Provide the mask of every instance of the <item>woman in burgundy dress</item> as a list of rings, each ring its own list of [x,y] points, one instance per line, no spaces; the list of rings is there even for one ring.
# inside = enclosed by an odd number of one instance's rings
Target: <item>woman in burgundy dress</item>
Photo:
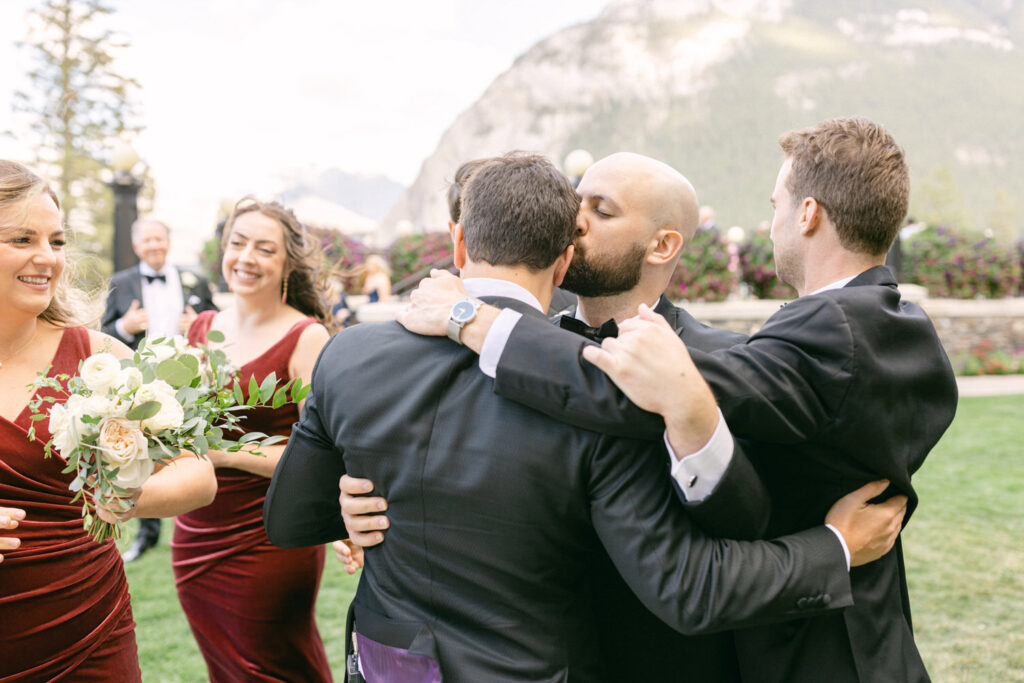
[[[213,504],[177,518],[171,548],[179,598],[214,683],[232,681],[330,681],[331,676],[324,648],[314,620],[314,606],[325,556],[325,547],[282,549],[269,544],[262,521],[262,508],[273,470],[284,448],[283,444],[262,448],[263,454],[211,452],[210,457],[217,469],[218,492]],[[224,227],[222,272],[235,296],[235,306],[222,312],[202,312],[189,330],[189,342],[203,342],[209,329],[219,330],[226,338],[220,346],[241,372],[241,385],[246,392],[252,376],[260,383],[273,371],[280,385],[295,377],[308,384],[317,355],[329,336],[322,322],[329,318],[324,292],[316,283],[319,255],[315,241],[308,239],[294,215],[276,203],[263,204],[248,197],[239,202]],[[279,409],[261,408],[244,413],[244,429],[288,436],[299,412],[293,403]]]
[[[32,423],[27,405],[33,396],[27,386],[49,364],[51,374],[77,374],[79,361],[109,345],[110,352],[119,357],[131,356],[128,347],[105,335],[76,326],[63,249],[65,237],[57,198],[44,181],[20,164],[0,160],[0,326],[0,537],[0,682],[73,681],[138,682],[140,677],[132,614],[122,562],[113,540],[98,544],[84,531],[80,503],[74,503],[68,487],[74,475],[62,473],[65,464],[56,455],[45,459],[43,445],[49,438],[46,420]],[[135,508],[119,516],[170,516],[208,503],[216,493],[213,465],[189,455],[160,470],[131,495]],[[35,424],[37,440],[29,442],[26,432]],[[100,510],[102,519],[114,521],[110,510]]]

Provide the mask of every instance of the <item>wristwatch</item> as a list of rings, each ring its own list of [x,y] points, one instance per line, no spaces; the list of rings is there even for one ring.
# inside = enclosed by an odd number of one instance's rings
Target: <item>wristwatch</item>
[[[451,309],[447,323],[447,336],[457,343],[462,344],[460,337],[463,327],[475,318],[479,309],[484,304],[481,300],[474,298],[468,298],[456,302]]]

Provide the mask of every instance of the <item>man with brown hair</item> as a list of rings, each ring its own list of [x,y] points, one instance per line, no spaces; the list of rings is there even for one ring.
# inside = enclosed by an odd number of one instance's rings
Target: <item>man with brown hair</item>
[[[417,680],[514,681],[608,680],[609,671],[601,665],[592,606],[586,601],[585,584],[597,555],[606,551],[625,580],[649,608],[681,631],[703,631],[833,610],[849,602],[844,538],[856,564],[876,558],[893,541],[892,514],[899,506],[839,505],[838,534],[820,526],[776,541],[745,543],[707,538],[693,524],[667,483],[663,445],[611,438],[574,428],[494,395],[492,381],[477,370],[474,353],[446,341],[415,336],[394,323],[358,326],[336,333],[318,359],[308,400],[273,477],[263,512],[268,538],[278,546],[312,545],[345,537],[335,484],[346,471],[372,479],[389,502],[392,522],[388,542],[370,552],[353,604],[358,657],[367,680]],[[550,328],[542,310],[572,260],[579,199],[566,178],[541,156],[513,155],[490,160],[473,174],[463,196],[462,221],[454,229],[454,251],[467,291]],[[707,387],[694,372],[686,378],[691,400],[681,419],[691,424],[692,452],[705,448],[731,455],[735,449]],[[446,325],[446,334],[456,341],[483,302],[464,298]],[[620,667],[628,679],[634,652],[623,652]]]
[[[786,155],[771,199],[776,211],[771,231],[779,274],[801,295],[769,319],[746,343],[710,353],[687,349],[662,319],[642,306],[640,319],[622,323],[619,338],[605,340],[602,349],[545,325],[484,309],[463,331],[462,342],[473,349],[498,349],[494,391],[562,420],[596,431],[659,439],[665,429],[673,447],[680,437],[679,412],[689,401],[678,380],[691,372],[690,358],[709,383],[733,433],[756,444],[749,454],[773,496],[772,516],[759,531],[769,537],[812,526],[830,502],[868,481],[884,477],[909,498],[908,517],[918,502],[910,478],[954,418],[957,384],[931,321],[919,307],[902,299],[891,272],[883,265],[886,252],[902,223],[909,197],[909,176],[902,150],[883,127],[864,118],[840,118],[785,135],[780,141]],[[929,680],[913,639],[901,546],[879,560],[851,571],[855,605],[842,612],[736,633],[744,681],[920,681]],[[400,321],[412,330],[436,335],[444,309],[461,296],[449,278],[428,280]],[[728,463],[695,473],[682,488],[707,486]],[[606,372],[636,404],[631,403],[585,358]]]

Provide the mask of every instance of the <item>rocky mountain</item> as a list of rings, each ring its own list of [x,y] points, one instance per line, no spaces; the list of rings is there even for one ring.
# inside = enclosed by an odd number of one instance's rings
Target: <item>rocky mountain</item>
[[[616,0],[591,22],[573,26],[542,40],[517,59],[444,134],[418,176],[381,223],[382,238],[393,234],[402,220],[427,229],[443,229],[447,216],[443,193],[460,162],[513,149],[540,151],[559,161],[572,149],[585,148],[597,158],[621,149],[648,154],[672,164],[692,180],[703,202],[716,206],[719,224],[752,227],[770,215],[768,199],[781,158],[776,141],[781,132],[834,116],[859,113],[885,123],[907,150],[914,184],[912,213],[982,228],[1000,221],[1020,227],[1024,218],[1024,1],[1014,0]]]
[[[315,198],[342,206],[359,216],[376,221],[385,216],[389,208],[393,206],[405,188],[394,180],[381,175],[370,176],[346,172],[338,169],[327,169],[313,174],[294,177],[280,196],[287,203],[293,203],[308,198]]]

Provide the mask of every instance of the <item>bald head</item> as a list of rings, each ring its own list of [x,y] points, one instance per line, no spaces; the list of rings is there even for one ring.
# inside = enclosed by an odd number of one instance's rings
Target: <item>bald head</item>
[[[613,154],[598,161],[589,168],[580,183],[581,195],[592,184],[605,188],[618,201],[645,213],[649,218],[651,234],[660,229],[671,229],[679,232],[688,242],[696,231],[698,223],[698,203],[696,193],[691,183],[681,174],[669,165],[649,157],[633,153],[623,152]]]

